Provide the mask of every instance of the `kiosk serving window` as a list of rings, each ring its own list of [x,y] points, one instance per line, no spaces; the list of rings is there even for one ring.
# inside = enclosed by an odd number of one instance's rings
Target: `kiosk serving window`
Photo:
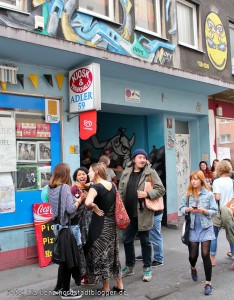
[[[33,218],[32,205],[41,202],[41,191],[49,182],[51,176],[51,172],[54,166],[61,161],[61,151],[60,122],[51,124],[45,122],[45,98],[0,94],[0,228],[11,226],[19,226],[33,223]]]

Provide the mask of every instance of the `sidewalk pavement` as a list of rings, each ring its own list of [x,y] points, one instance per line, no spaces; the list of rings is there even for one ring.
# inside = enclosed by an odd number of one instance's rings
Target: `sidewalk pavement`
[[[123,296],[111,296],[111,298],[117,300],[122,299],[147,300],[154,300],[158,299],[171,300],[204,299],[203,289],[205,278],[202,260],[200,255],[197,264],[198,277],[198,282],[192,282],[190,274],[190,267],[188,259],[188,251],[186,246],[180,241],[180,230],[163,227],[162,232],[164,243],[164,265],[153,269],[153,277],[152,281],[148,283],[142,281],[143,274],[141,261],[136,261],[135,274],[124,278],[124,285],[127,295]],[[62,299],[58,296],[52,296],[52,292],[56,282],[57,272],[58,266],[53,264],[43,268],[41,268],[37,264],[13,269],[0,272],[0,299],[3,300],[39,300]],[[212,283],[214,288],[214,293],[210,297],[217,300],[223,299],[232,300],[234,293],[234,271],[229,269],[232,260],[226,256],[226,252],[230,249],[226,240],[224,230],[221,230],[218,243],[217,265],[213,269]],[[84,293],[83,299],[89,299],[96,300],[102,298],[99,296],[94,296],[90,294],[102,285],[93,286],[76,286],[72,278],[71,283],[71,288],[75,290],[79,290]],[[124,251],[122,243],[120,243],[120,260],[124,268]],[[140,255],[140,242],[136,239],[136,255]],[[114,286],[114,280],[111,280],[111,287]]]

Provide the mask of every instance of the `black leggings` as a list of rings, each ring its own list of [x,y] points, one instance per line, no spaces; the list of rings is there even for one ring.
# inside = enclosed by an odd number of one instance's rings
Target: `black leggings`
[[[210,247],[211,241],[203,241],[205,242],[201,242],[201,253],[203,261],[206,280],[207,281],[211,281],[212,271],[212,266],[210,258]],[[190,242],[189,247],[189,260],[192,267],[195,267],[199,253],[199,242]]]

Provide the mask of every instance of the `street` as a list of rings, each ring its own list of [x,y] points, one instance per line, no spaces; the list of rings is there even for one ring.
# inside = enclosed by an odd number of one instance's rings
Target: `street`
[[[151,300],[162,299],[168,300],[181,299],[204,299],[203,289],[205,278],[202,260],[200,255],[197,263],[198,281],[194,283],[191,279],[187,247],[180,241],[180,230],[176,229],[171,229],[163,227],[162,232],[164,240],[164,265],[157,268],[153,268],[153,280],[149,283],[143,282],[142,279],[143,274],[141,261],[136,261],[135,272],[134,276],[129,276],[123,279],[125,289],[128,295],[120,296],[112,296],[110,297],[117,300],[122,299],[147,299]],[[13,269],[0,272],[0,300],[20,300],[24,299],[29,300],[39,300],[62,299],[58,296],[53,296],[52,292],[56,282],[57,271],[58,265],[51,265],[41,269],[37,264]],[[225,237],[225,231],[221,230],[218,242],[217,264],[213,269],[213,273],[212,282],[214,289],[213,295],[209,296],[213,299],[225,299],[232,300],[234,293],[234,271],[230,270],[231,260],[225,255],[229,247]],[[104,297],[92,295],[96,289],[101,287],[101,285],[76,287],[72,278],[71,283],[71,288],[75,290],[79,290],[84,293],[83,299],[91,299],[96,300]],[[122,243],[120,243],[120,253],[122,266],[124,266],[124,252]],[[136,240],[136,255],[140,255],[140,247],[139,240]],[[114,280],[111,280],[111,287],[114,287]]]

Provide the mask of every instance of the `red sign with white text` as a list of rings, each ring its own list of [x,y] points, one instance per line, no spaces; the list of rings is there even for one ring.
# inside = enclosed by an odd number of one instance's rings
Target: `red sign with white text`
[[[54,235],[52,217],[52,210],[50,204],[51,203],[40,203],[38,204],[33,204],[33,211],[34,219],[35,231],[37,248],[38,254],[39,266],[42,267],[48,266],[48,265],[51,261],[52,251],[54,240]]]
[[[97,123],[97,111],[95,110],[92,111],[84,112],[79,115],[80,138],[83,140],[86,140],[96,133]]]

